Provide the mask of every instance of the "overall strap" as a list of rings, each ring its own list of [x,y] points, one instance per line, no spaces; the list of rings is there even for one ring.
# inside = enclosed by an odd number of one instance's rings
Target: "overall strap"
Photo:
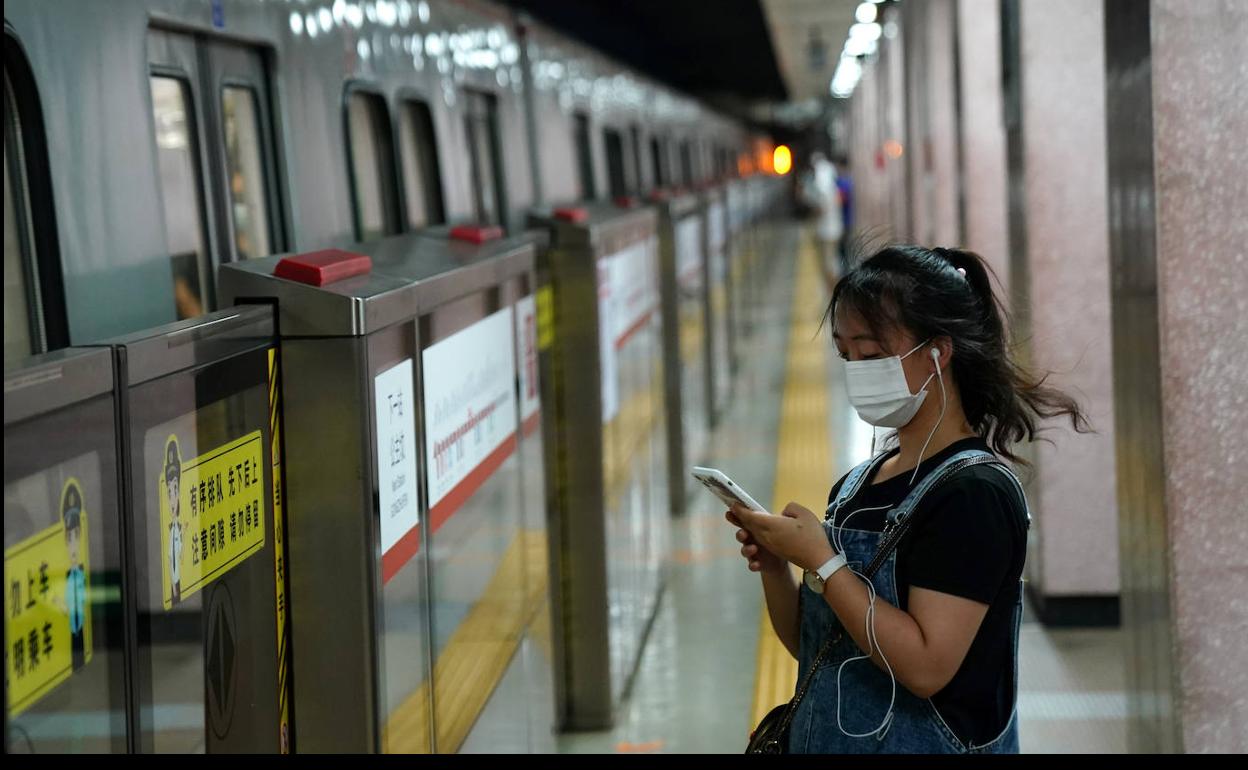
[[[828,509],[830,511],[837,509],[855,496],[865,483],[888,456],[888,452],[883,452],[853,468],[845,479]]]

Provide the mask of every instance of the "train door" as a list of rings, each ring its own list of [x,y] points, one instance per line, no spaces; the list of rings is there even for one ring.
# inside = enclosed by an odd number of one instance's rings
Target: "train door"
[[[224,262],[261,257],[284,250],[270,85],[262,49],[208,36],[153,30],[148,35],[149,80],[167,247],[170,253],[173,289],[179,318],[190,318],[216,308],[215,267]]]

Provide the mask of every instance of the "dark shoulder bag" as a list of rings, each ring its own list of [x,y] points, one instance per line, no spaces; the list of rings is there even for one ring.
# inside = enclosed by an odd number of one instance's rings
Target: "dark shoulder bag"
[[[788,703],[777,706],[766,715],[752,733],[746,750],[746,754],[787,754],[788,750],[790,727],[794,715],[825,655],[840,638],[839,631],[823,645],[792,700]]]

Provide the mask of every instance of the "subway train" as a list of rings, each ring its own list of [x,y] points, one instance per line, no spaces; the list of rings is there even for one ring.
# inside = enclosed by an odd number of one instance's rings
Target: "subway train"
[[[766,278],[760,220],[783,199],[767,136],[502,5],[476,0],[134,0],[13,0],[5,6],[5,519],[7,752],[424,752],[552,750],[556,731],[607,727],[628,690],[663,588],[667,519],[681,514],[716,420],[732,395],[732,338],[743,331],[730,309]]]
[[[722,178],[755,162],[748,128],[532,21],[520,22],[508,8],[483,2],[180,0],[121,2],[16,0],[5,7],[6,195],[5,358],[79,344],[218,308],[216,266],[264,255],[365,241],[445,222],[497,223],[515,231],[535,203],[599,199]]]

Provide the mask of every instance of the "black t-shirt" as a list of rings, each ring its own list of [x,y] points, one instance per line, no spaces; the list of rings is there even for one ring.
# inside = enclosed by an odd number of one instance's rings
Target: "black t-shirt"
[[[994,740],[1007,725],[1014,703],[1015,664],[1013,642],[1013,621],[1026,550],[1027,525],[1025,504],[1015,484],[998,469],[981,465],[964,468],[929,491],[913,513],[913,524],[897,549],[896,581],[901,609],[907,610],[909,587],[925,588],[987,604],[989,608],[963,662],[953,679],[930,699],[953,732],[964,741],[978,746]],[[878,484],[867,484],[838,511],[837,526],[857,509],[900,504],[909,490],[912,469]],[[956,442],[922,463],[915,483],[951,455],[967,449],[989,449],[981,438],[969,438]],[[848,525],[855,530],[882,531],[888,508],[854,514]],[[844,482],[844,477],[831,489],[829,505]]]

